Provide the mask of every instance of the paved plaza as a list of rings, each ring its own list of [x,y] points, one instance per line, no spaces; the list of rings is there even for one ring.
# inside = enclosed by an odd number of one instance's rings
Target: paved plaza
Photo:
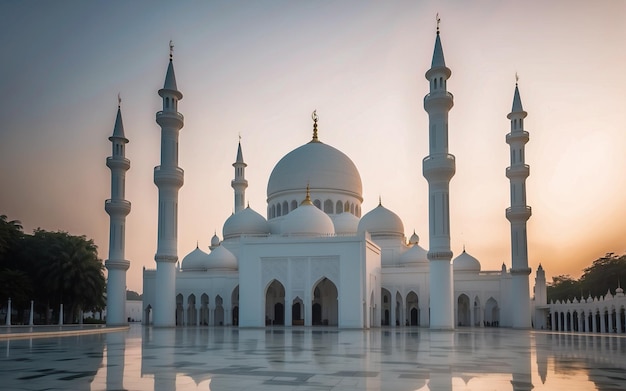
[[[616,335],[556,333],[489,328],[481,329],[462,329],[452,332],[437,332],[419,328],[387,328],[367,330],[339,330],[332,328],[269,328],[265,329],[201,328],[156,329],[134,325],[126,332],[45,338],[2,340],[0,347],[0,389],[12,390],[286,390],[615,390],[626,389],[626,338]]]

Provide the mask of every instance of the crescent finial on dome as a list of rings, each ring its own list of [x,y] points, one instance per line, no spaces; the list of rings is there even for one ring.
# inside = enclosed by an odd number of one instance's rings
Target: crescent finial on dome
[[[313,205],[310,198],[310,188],[308,183],[307,182],[306,190],[306,194],[305,198],[301,203],[300,205]]]
[[[312,142],[319,142],[318,135],[317,136],[318,129],[317,131],[318,116],[316,112],[316,110],[314,110],[311,116],[312,119],[314,123],[313,128],[313,137],[311,141]]]

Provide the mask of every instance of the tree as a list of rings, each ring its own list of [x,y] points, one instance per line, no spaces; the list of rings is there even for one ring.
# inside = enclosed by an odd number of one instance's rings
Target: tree
[[[580,298],[582,294],[580,287],[580,283],[568,275],[561,275],[552,277],[552,282],[547,288],[547,296],[548,302],[556,301],[559,300],[564,301],[569,299]]]
[[[626,282],[626,255],[617,256],[612,253],[608,253],[604,256],[594,261],[591,266],[584,269],[584,272],[580,279],[581,286],[586,295],[597,296],[605,295],[610,288],[613,292],[618,284]]]
[[[19,242],[23,235],[21,222],[17,220],[7,221],[7,215],[0,215],[0,267],[12,268],[14,261],[14,255],[16,248],[19,244]]]
[[[80,310],[97,310],[104,307],[104,293],[105,289],[104,268],[102,261],[97,256],[97,247],[92,240],[87,240],[85,236],[72,236],[64,232],[56,232],[52,233],[36,231],[34,236],[44,234],[44,242],[48,242],[48,262],[41,270],[47,289],[51,294],[53,304],[58,307],[62,302],[67,310],[66,315],[71,323],[76,320]]]

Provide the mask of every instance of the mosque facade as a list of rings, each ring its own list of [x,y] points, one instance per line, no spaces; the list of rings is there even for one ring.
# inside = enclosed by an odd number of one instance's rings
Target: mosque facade
[[[465,251],[454,258],[450,246],[449,183],[455,172],[455,158],[448,150],[448,113],[453,105],[453,96],[446,88],[451,71],[445,64],[440,36],[437,32],[431,68],[425,74],[430,89],[424,99],[424,107],[429,117],[429,155],[423,159],[423,174],[429,185],[429,250],[422,247],[415,231],[407,240],[403,223],[399,216],[379,203],[372,211],[362,211],[362,181],[357,167],[345,153],[319,140],[315,111],[313,115],[313,135],[310,141],[286,154],[275,166],[268,180],[265,216],[246,205],[246,165],[241,142],[237,147],[232,185],[234,192],[234,212],[224,223],[221,238],[214,234],[208,252],[196,247],[178,262],[177,235],[178,191],[184,184],[184,172],[178,165],[178,137],[185,120],[177,107],[183,96],[177,87],[171,53],[163,89],[158,90],[164,105],[155,117],[162,130],[161,164],[154,169],[154,181],[159,193],[156,269],[143,271],[143,324],[163,327],[184,326],[336,326],[340,328],[354,328],[423,326],[438,329],[453,329],[457,327],[545,327],[547,315],[545,274],[540,266],[535,283],[535,300],[530,299],[526,228],[532,210],[526,204],[525,180],[530,172],[524,158],[524,147],[530,136],[522,124],[526,114],[522,107],[519,89],[515,86],[512,111],[508,115],[512,126],[506,140],[511,150],[511,165],[505,171],[511,182],[511,207],[505,211],[511,225],[511,266],[485,272],[478,260]],[[131,209],[123,194],[123,175],[130,165],[124,155],[125,139],[119,109],[113,142],[112,169],[112,200],[106,200],[111,217],[111,254],[105,265],[116,278],[109,281],[108,292],[123,289],[128,261],[124,261],[124,219]],[[120,323],[119,315],[110,324]]]

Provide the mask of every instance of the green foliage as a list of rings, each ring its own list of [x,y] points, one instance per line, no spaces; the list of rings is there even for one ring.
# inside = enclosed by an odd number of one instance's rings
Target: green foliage
[[[552,284],[547,287],[548,302],[560,300],[564,301],[590,297],[596,297],[605,295],[610,290],[613,295],[618,284],[626,282],[626,255],[617,256],[612,253],[609,253],[604,256],[594,261],[591,266],[584,269],[584,272],[580,279],[576,280],[567,275],[553,277]]]
[[[591,266],[584,269],[584,273],[580,279],[581,287],[584,292],[585,296],[591,295],[593,297],[606,294],[610,288],[613,294],[617,284],[626,282],[626,255],[617,256],[612,253],[605,254],[605,256],[594,261]]]
[[[78,322],[79,311],[96,311],[105,307],[104,293],[106,285],[103,262],[98,258],[97,247],[92,240],[82,236],[74,236],[62,231],[54,232],[37,229],[31,235],[23,234],[19,222],[6,220],[6,216],[1,215],[0,223],[0,305],[6,302],[6,298],[11,297],[16,306],[30,305],[30,300],[35,300],[37,312],[43,313],[47,317],[50,308],[57,312],[52,320],[46,318],[46,322],[58,321],[60,303],[64,303],[64,323]]]
[[[142,295],[134,291],[128,290],[126,292],[126,299],[129,300],[138,300],[138,301],[142,300]]]

